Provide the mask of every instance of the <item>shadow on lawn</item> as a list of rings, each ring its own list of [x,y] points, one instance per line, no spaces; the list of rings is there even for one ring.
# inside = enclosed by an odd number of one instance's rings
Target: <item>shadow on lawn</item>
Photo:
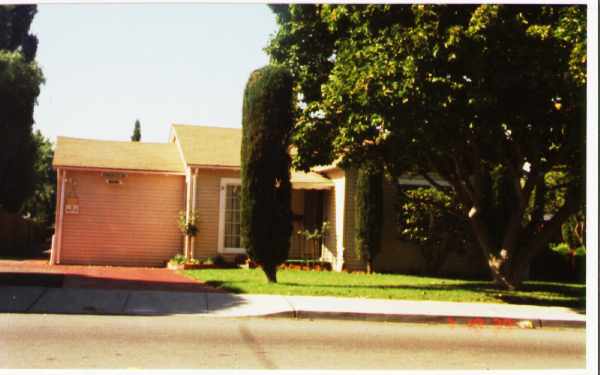
[[[228,292],[232,293],[236,293],[240,294],[244,292],[244,290],[242,289],[231,286],[224,282],[215,280],[210,280],[212,281],[205,281],[204,284],[215,288],[221,289]],[[284,284],[280,283],[278,283],[282,285]]]
[[[538,282],[526,283],[519,291],[509,291],[497,288],[492,282],[474,282],[472,283],[458,285],[454,284],[445,284],[439,283],[419,286],[402,284],[394,285],[346,285],[324,284],[314,284],[306,285],[298,283],[280,283],[278,284],[293,287],[344,288],[394,290],[410,290],[426,292],[431,291],[459,291],[482,293],[491,298],[501,302],[516,304],[522,304],[544,306],[554,306],[567,307],[579,313],[585,313],[585,304],[586,290],[585,286],[577,287],[578,286],[543,284]],[[531,295],[528,293],[552,293],[552,295]],[[223,288],[228,289],[225,285]]]

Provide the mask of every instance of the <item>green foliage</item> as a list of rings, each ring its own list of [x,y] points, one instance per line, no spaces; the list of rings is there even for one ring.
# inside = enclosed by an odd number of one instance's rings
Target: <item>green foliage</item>
[[[33,194],[26,200],[23,206],[23,212],[36,222],[44,224],[49,227],[53,226],[55,217],[56,193],[56,174],[52,167],[52,162],[54,154],[53,145],[51,141],[47,138],[38,130],[33,135],[36,152],[34,167],[35,177],[36,175]]]
[[[563,242],[561,243],[551,243],[549,247],[553,251],[562,255],[567,256],[573,255],[574,256],[585,256],[586,254],[586,248],[583,246],[578,247],[574,248],[575,247],[570,247],[567,243]]]
[[[309,260],[309,262],[313,262],[317,260],[321,253],[321,247],[326,236],[329,230],[330,225],[327,221],[323,221],[321,228],[314,228],[314,230],[306,229],[297,231],[297,234],[305,238],[310,245],[310,247],[305,248],[301,253],[301,258],[307,257]]]
[[[372,273],[372,262],[381,249],[381,240],[383,220],[383,172],[380,167],[369,164],[359,169],[357,179],[355,222],[356,229],[355,234],[355,242],[356,250],[361,258],[367,262],[367,271]]]
[[[136,119],[133,133],[131,137],[131,141],[136,142],[142,141],[141,140],[141,128],[140,121],[137,119]]]
[[[176,254],[176,255],[172,257],[169,261],[169,263],[173,264],[177,264],[179,265],[188,263],[184,255],[180,254]]]
[[[570,249],[575,249],[582,248],[585,252],[585,216],[583,211],[569,217],[563,224],[561,228],[561,232],[563,241]]]
[[[32,135],[33,115],[33,109],[40,91],[39,87],[44,82],[42,73],[34,60],[37,47],[37,38],[28,33],[30,24],[36,12],[36,6],[22,6],[0,6],[0,101],[1,105],[0,110],[0,207],[9,212],[19,212],[22,208],[22,203],[33,193],[35,182],[35,174],[34,167],[36,156],[36,145]]]
[[[327,234],[330,227],[329,223],[325,220],[322,224],[321,228],[316,228],[312,231],[308,229],[300,230],[299,229],[297,233],[302,236],[308,240],[320,240],[324,239]]]
[[[294,5],[273,7],[280,28],[267,49],[273,61],[289,68],[297,81],[295,88],[300,99],[293,141],[298,150],[293,162],[296,167],[303,170],[339,159],[342,166],[359,166],[367,160],[383,160],[388,170],[396,177],[406,172],[434,173],[450,183],[484,255],[488,258],[492,274],[498,282],[512,288],[518,284],[530,259],[543,249],[564,220],[582,206],[584,199],[585,152],[586,10],[584,6],[544,5],[378,5]],[[553,171],[565,172],[564,201],[546,226],[540,219],[551,190],[543,176]]]
[[[242,243],[252,260],[261,265],[270,282],[276,282],[276,267],[288,258],[292,225],[290,167],[290,158],[288,153],[289,137],[292,125],[292,78],[288,71],[279,67],[267,66],[253,72],[250,76],[244,92],[243,111],[243,133],[241,153],[241,229]]]
[[[8,213],[0,208],[0,256],[13,256],[19,258],[37,257],[50,246],[49,240],[51,233],[46,224],[41,222],[37,222],[14,213]]]
[[[25,62],[29,63],[34,60],[37,50],[38,41],[36,36],[29,33],[29,29],[34,16],[37,12],[37,5],[0,5],[0,50],[20,52],[24,58]]]
[[[228,262],[220,255],[218,255],[213,257],[209,257],[202,262],[202,264],[207,265],[214,265],[220,267],[224,267],[229,266]]]
[[[428,272],[434,274],[438,273],[446,258],[450,252],[464,253],[474,251],[477,245],[465,217],[460,213],[465,210],[458,204],[451,191],[442,191],[429,187],[414,187],[399,185],[398,190],[398,199],[397,206],[399,235],[401,239],[417,244],[427,264]]]
[[[191,210],[189,220],[188,219],[185,211],[181,210],[178,217],[178,226],[182,234],[186,236],[195,237],[198,233],[198,225],[200,214],[195,210]]]

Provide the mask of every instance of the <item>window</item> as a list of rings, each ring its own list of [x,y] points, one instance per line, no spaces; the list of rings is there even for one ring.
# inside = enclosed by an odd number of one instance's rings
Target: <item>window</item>
[[[225,218],[224,245],[225,248],[241,248],[240,233],[240,185],[230,185],[226,185],[226,193],[225,199],[226,203],[224,208]]]
[[[245,249],[241,248],[241,229],[240,225],[241,221],[240,198],[241,189],[240,185],[241,183],[240,179],[230,178],[222,178],[220,185],[219,229],[218,250],[221,253],[245,253]]]

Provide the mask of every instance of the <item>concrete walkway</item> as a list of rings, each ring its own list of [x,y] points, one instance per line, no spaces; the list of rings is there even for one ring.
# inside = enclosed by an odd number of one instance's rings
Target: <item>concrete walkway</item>
[[[467,324],[471,326],[513,326],[525,328],[554,327],[585,327],[586,316],[568,308],[501,304],[390,300],[345,298],[266,295],[241,295],[222,293],[129,290],[125,289],[53,288],[30,286],[0,286],[0,312],[10,313],[152,315],[192,314],[204,317],[249,317],[253,316],[322,319],[348,319],[382,321],[459,324]]]

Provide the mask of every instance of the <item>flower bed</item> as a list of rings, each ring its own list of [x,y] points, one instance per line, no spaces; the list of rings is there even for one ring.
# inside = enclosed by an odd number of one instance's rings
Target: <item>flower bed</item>
[[[301,270],[327,271],[331,271],[332,267],[331,263],[327,262],[319,261],[309,261],[299,260],[297,261],[291,260],[284,262],[280,267],[280,269]]]

